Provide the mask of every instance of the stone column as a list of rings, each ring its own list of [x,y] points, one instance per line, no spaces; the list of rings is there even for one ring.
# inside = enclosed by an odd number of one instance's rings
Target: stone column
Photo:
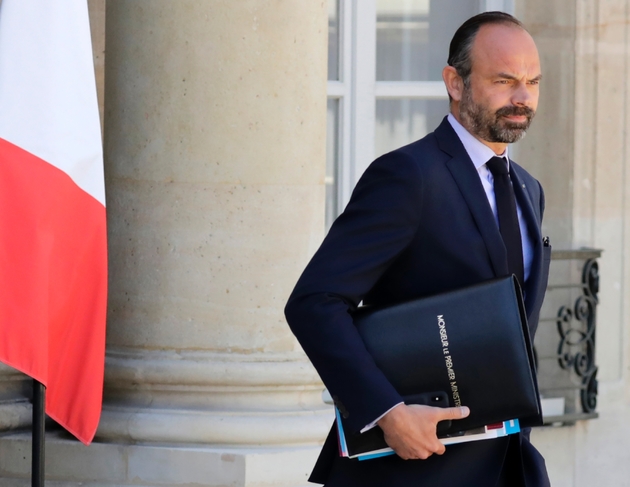
[[[110,287],[105,402],[97,438],[109,441],[202,444],[239,455],[255,446],[312,445],[300,466],[302,480],[331,423],[332,411],[321,402],[322,385],[286,324],[281,310],[302,268],[323,234],[324,200],[327,12],[325,2],[166,0],[119,0],[107,3],[106,41],[105,148],[110,261]],[[295,485],[280,468],[277,485]]]
[[[525,138],[513,147],[517,162],[523,164],[542,184],[545,192],[546,206],[543,224],[543,234],[549,236],[554,248],[571,248],[573,244],[573,223],[574,187],[572,178],[575,160],[579,153],[575,144],[578,133],[573,110],[576,106],[576,57],[575,53],[576,31],[576,2],[572,0],[562,0],[551,3],[544,0],[529,0],[516,3],[518,18],[522,20],[535,40],[539,50],[543,77],[540,87],[540,99],[536,116]]]
[[[585,246],[603,249],[602,257],[598,259],[600,279],[596,340],[599,389],[597,409],[600,418],[592,421],[579,421],[574,427],[534,429],[530,438],[543,454],[554,487],[623,484],[630,474],[630,465],[623,455],[627,451],[630,437],[629,364],[630,262],[627,245],[630,226],[629,116],[630,100],[628,89],[630,78],[630,0],[560,0],[555,2],[528,0],[517,3],[517,13],[529,28],[540,49],[544,76],[541,86],[539,113],[528,136],[519,144],[523,162],[532,161],[531,169],[541,179],[547,195],[544,232],[550,235],[555,248]]]

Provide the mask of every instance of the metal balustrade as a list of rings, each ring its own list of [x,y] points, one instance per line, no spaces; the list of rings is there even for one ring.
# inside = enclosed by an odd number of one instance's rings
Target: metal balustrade
[[[596,325],[599,285],[598,260],[602,250],[592,249],[552,251],[549,282],[545,299],[541,311],[538,330],[534,341],[539,385],[543,406],[544,424],[549,425],[570,425],[579,420],[597,418],[597,369],[595,353]]]

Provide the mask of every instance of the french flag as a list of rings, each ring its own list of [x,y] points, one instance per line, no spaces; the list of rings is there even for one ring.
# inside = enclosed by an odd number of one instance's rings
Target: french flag
[[[93,439],[100,418],[103,384],[107,287],[106,221],[102,147],[87,4],[87,0],[1,0],[0,7],[0,360],[36,379],[47,387],[46,413],[87,445]]]

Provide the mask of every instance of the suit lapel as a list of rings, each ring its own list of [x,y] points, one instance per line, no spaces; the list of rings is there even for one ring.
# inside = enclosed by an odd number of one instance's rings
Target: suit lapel
[[[525,286],[524,290],[526,297],[526,310],[529,317],[537,300],[536,294],[539,290],[539,282],[541,277],[543,260],[542,255],[542,237],[540,227],[540,221],[535,212],[531,195],[519,174],[519,167],[513,164],[512,178],[515,195],[527,225],[530,236],[532,240],[533,252],[532,266],[530,270],[530,274]]]
[[[502,276],[508,274],[507,259],[507,253],[496,222],[477,172],[469,158],[457,157],[447,162],[447,166],[458,186],[465,200],[488,250],[489,256],[496,276]]]
[[[445,163],[464,198],[487,248],[494,272],[497,277],[507,275],[508,271],[507,262],[507,253],[500,232],[481,182],[478,173],[459,139],[446,118],[435,132],[439,148],[453,157]]]

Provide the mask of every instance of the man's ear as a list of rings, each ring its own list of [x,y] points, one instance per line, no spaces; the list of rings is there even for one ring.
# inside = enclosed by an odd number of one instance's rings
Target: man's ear
[[[464,87],[463,81],[453,66],[446,66],[442,72],[442,76],[448,92],[452,99],[457,102],[461,100]]]

